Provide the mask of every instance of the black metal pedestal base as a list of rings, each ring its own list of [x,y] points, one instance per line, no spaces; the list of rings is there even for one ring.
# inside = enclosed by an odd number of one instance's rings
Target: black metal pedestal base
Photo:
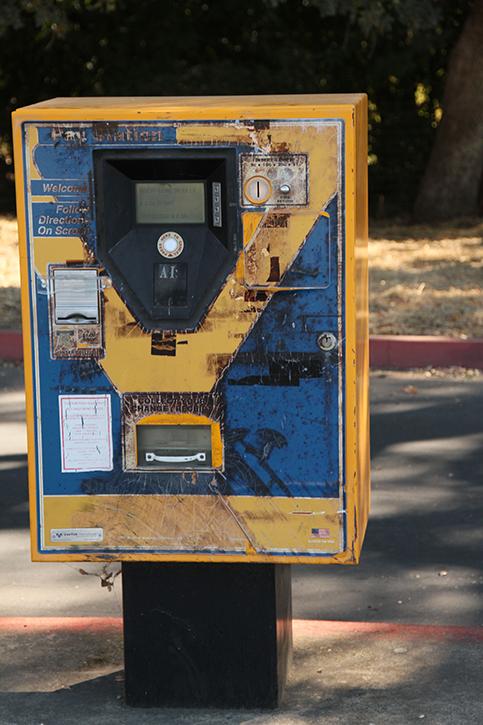
[[[276,707],[283,693],[292,641],[291,578],[290,565],[254,564],[129,563],[123,563],[124,646],[125,650],[125,688],[127,705],[140,707],[173,706],[186,707]]]

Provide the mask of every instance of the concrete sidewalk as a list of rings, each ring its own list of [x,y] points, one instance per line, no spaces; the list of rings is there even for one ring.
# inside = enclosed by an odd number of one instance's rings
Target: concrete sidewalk
[[[318,724],[331,725],[400,725],[415,722],[455,725],[482,722],[483,698],[481,671],[482,638],[472,639],[471,632],[436,628],[395,626],[389,630],[372,625],[353,629],[353,624],[294,621],[294,656],[283,706],[275,711],[131,709],[123,704],[122,643],[120,622],[84,620],[85,625],[66,619],[62,626],[35,623],[32,627],[20,623],[0,633],[1,650],[9,655],[3,667],[0,700],[0,722],[4,725],[108,725],[189,724],[300,725]]]

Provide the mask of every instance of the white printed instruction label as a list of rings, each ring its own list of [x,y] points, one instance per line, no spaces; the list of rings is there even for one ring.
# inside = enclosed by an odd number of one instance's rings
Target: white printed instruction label
[[[112,442],[111,409],[110,395],[60,395],[59,400],[60,430],[61,438],[61,472],[98,471],[108,471],[113,469]]]
[[[84,542],[103,542],[103,528],[71,528],[69,529],[51,529],[50,533],[52,542],[65,542],[69,543]]]

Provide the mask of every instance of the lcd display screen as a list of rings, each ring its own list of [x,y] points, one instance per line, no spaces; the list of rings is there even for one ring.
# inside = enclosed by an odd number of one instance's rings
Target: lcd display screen
[[[143,182],[136,184],[136,222],[142,224],[173,224],[178,223],[185,224],[191,224],[205,223],[205,195],[203,182]]]

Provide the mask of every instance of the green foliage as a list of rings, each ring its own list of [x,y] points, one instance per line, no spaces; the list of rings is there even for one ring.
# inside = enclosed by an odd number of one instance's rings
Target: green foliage
[[[387,214],[402,213],[411,206],[429,154],[435,128],[441,115],[441,100],[449,52],[457,37],[468,8],[468,0],[243,0],[56,0],[4,0],[0,6],[0,103],[7,112],[0,119],[0,192],[5,193],[12,178],[9,113],[13,108],[54,96],[87,95],[183,95],[338,92],[367,91],[370,99],[370,180],[373,211]]]

